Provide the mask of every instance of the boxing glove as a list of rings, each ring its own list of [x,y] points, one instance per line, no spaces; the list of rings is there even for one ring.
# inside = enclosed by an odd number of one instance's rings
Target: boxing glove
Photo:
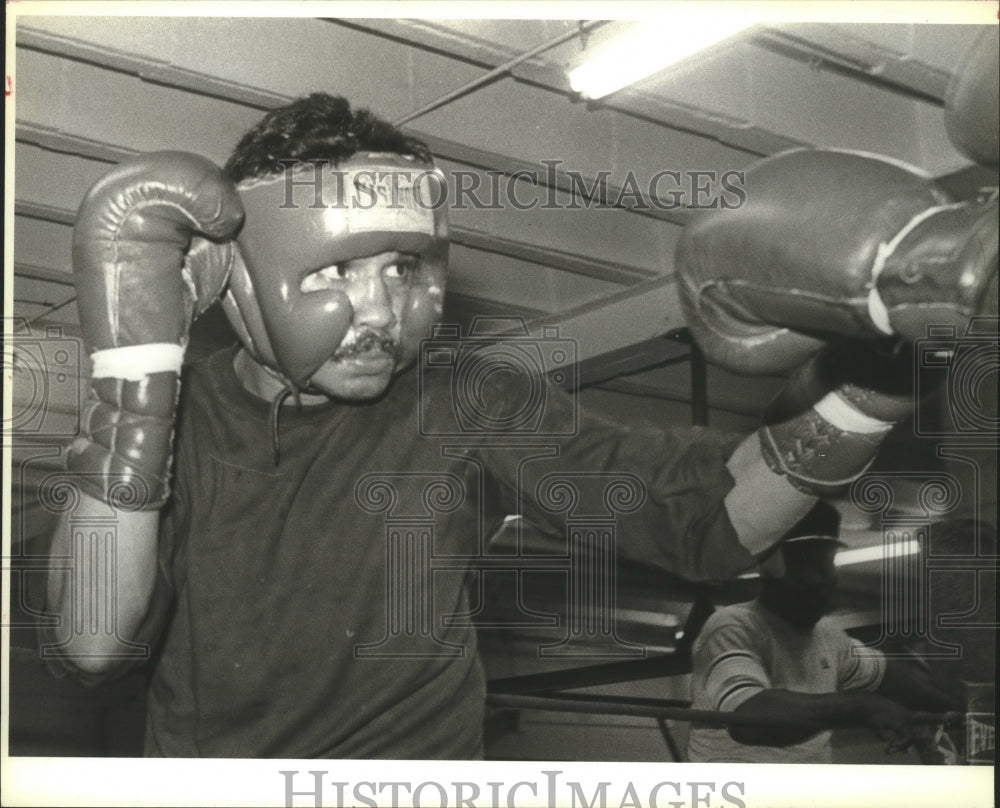
[[[986,167],[997,168],[1000,162],[1000,63],[1000,30],[996,25],[986,27],[971,47],[949,83],[945,98],[945,128],[954,146],[969,158]]]
[[[68,448],[67,464],[83,492],[117,506],[136,510],[160,508],[168,497],[173,428],[182,358],[192,320],[217,298],[227,280],[234,247],[222,240],[233,235],[244,217],[240,201],[232,184],[212,162],[192,154],[164,152],[143,155],[120,165],[89,190],[80,207],[73,235],[74,279],[85,347],[91,355],[92,373],[89,396],[83,412],[81,433]]]
[[[766,159],[747,172],[744,185],[747,200],[740,209],[714,211],[686,226],[679,241],[676,258],[680,298],[687,324],[709,360],[741,374],[783,373],[800,365],[833,336],[876,338],[894,334],[912,341],[926,335],[928,325],[948,325],[964,332],[969,318],[987,310],[990,283],[997,273],[997,201],[952,203],[934,182],[896,163],[851,152],[796,150]]]
[[[828,345],[795,372],[786,386],[766,409],[759,433],[762,454],[772,471],[786,476],[791,484],[802,491],[824,497],[839,494],[866,470],[874,459],[882,441],[895,423],[909,416],[914,406],[914,358],[912,346],[902,342],[874,347],[873,342],[839,341]]]

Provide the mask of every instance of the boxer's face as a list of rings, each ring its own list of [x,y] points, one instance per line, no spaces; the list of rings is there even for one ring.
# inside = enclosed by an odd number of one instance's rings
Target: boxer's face
[[[315,291],[335,291],[349,303],[351,316],[349,328],[337,350],[309,379],[309,390],[333,398],[356,401],[376,398],[387,389],[395,374],[412,365],[416,358],[419,340],[429,335],[429,327],[440,318],[444,272],[421,261],[417,255],[391,251],[352,260],[311,273],[302,281],[301,290],[306,294]]]
[[[436,200],[443,199],[444,175],[399,155],[362,152],[335,166],[327,165],[249,179],[238,186],[246,217],[238,237],[225,310],[250,356],[301,394],[300,400],[314,403],[310,396],[364,401],[381,395],[396,373],[415,362],[421,340],[430,336],[430,327],[440,319],[448,254],[447,212]],[[298,199],[292,191],[303,183],[308,194]],[[319,189],[329,186],[340,190],[322,197]],[[265,379],[266,394],[275,385]]]

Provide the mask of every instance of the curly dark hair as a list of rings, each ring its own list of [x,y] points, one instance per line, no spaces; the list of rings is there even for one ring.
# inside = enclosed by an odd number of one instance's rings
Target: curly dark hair
[[[318,92],[297,99],[285,106],[272,110],[252,129],[242,137],[223,168],[234,183],[249,178],[281,173],[289,160],[340,162],[360,150],[382,151],[412,156],[425,163],[432,163],[430,151],[422,141],[404,134],[390,123],[379,118],[366,109],[353,110],[346,98]]]

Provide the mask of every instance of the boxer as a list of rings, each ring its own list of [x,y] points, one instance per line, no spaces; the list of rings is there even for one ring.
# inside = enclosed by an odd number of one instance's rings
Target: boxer
[[[576,430],[549,429],[560,451],[544,463],[523,465],[491,437],[454,452],[432,437],[454,394],[444,382],[415,382],[416,345],[440,315],[447,257],[447,220],[437,192],[444,189],[425,146],[335,96],[315,94],[273,111],[239,143],[224,171],[186,153],[143,155],[117,168],[85,197],[74,234],[74,261],[82,327],[94,368],[90,401],[67,461],[82,491],[75,517],[115,517],[115,544],[82,559],[96,567],[77,579],[87,591],[75,593],[58,574],[49,578],[50,609],[74,618],[63,625],[64,665],[87,681],[102,681],[127,665],[121,642],[157,649],[148,707],[147,754],[170,756],[441,758],[481,755],[483,675],[471,626],[440,617],[474,611],[462,575],[394,577],[392,564],[426,558],[418,545],[397,556],[393,541],[420,543],[424,533],[388,534],[378,506],[435,508],[433,553],[458,558],[476,556],[481,538],[515,511],[561,536],[565,526],[541,500],[540,471],[573,475],[584,487],[599,474],[628,474],[645,486],[633,509],[621,513],[618,551],[692,579],[723,580],[750,568],[816,500],[817,487],[843,484],[878,442],[857,439],[876,418],[875,438],[896,411],[839,367],[831,380],[858,388],[823,437],[823,458],[846,456],[829,468],[788,450],[800,442],[773,418],[761,433],[737,438],[689,428],[629,431],[583,414]],[[194,363],[178,379],[191,318],[221,295],[240,345]],[[496,423],[519,401],[502,379],[483,391]],[[559,391],[548,391],[544,418],[558,427],[574,407]],[[73,556],[73,527],[65,516],[55,532],[53,553]],[[113,630],[74,633],[73,626],[97,624],[103,608],[113,608]],[[393,604],[433,609],[406,629]],[[441,500],[417,491],[428,475],[455,495]],[[792,327],[801,321],[792,299],[780,307]],[[776,350],[748,338],[748,354]],[[395,490],[364,487],[389,475]],[[280,456],[266,438],[268,429],[282,438]],[[787,275],[811,276],[790,260]]]

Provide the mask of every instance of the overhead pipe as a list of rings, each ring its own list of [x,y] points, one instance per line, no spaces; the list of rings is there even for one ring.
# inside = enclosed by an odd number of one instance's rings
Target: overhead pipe
[[[473,91],[508,73],[516,66],[571,39],[579,37],[604,24],[604,21],[595,21],[588,23],[581,23],[576,30],[567,31],[509,60],[476,78],[394,121],[394,125],[401,126]]]

